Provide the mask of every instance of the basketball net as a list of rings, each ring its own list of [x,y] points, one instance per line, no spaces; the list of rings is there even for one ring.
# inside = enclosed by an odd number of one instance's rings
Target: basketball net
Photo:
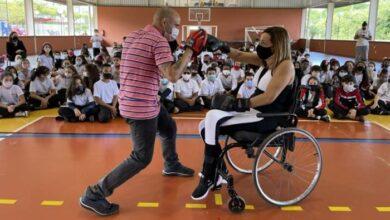
[[[198,25],[200,30],[201,26],[203,18],[203,14],[201,13],[196,13],[197,25]]]

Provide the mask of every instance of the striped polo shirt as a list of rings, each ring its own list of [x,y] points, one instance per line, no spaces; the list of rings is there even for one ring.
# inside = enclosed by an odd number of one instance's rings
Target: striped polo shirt
[[[148,25],[144,28],[133,32],[127,36],[123,46],[122,57],[120,69],[120,83],[119,104],[120,114],[126,118],[141,120],[150,119],[157,117],[160,109],[160,105],[157,97],[159,89],[159,84],[161,76],[158,66],[165,63],[174,61],[167,39],[152,25]]]

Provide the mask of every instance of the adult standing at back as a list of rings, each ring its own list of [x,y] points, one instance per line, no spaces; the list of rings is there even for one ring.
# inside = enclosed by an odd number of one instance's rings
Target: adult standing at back
[[[363,61],[368,61],[369,47],[369,40],[373,39],[372,38],[372,36],[370,32],[367,27],[367,23],[365,20],[362,24],[362,28],[357,31],[354,37],[354,38],[356,41],[356,62]]]
[[[26,53],[27,53],[26,49],[23,43],[18,37],[18,36],[17,32],[13,32],[15,31],[11,32],[9,36],[9,40],[6,44],[7,58],[8,56],[9,61],[13,62],[14,60],[15,62],[15,57],[16,55],[20,55],[24,58],[26,57]]]
[[[98,29],[95,29],[94,31],[94,35],[91,37],[90,42],[92,43],[93,51],[93,58],[94,58],[98,55],[100,54],[100,49],[102,44],[103,38],[99,33]]]
[[[176,151],[176,134],[177,128],[175,122],[164,107],[160,105],[158,95],[160,78],[164,77],[172,82],[176,82],[184,71],[192,57],[197,56],[206,44],[207,36],[205,31],[201,30],[191,33],[186,43],[186,48],[182,57],[175,64],[168,41],[173,41],[178,37],[180,24],[180,16],[176,11],[170,8],[160,8],[153,17],[153,24],[131,33],[126,38],[123,48],[120,70],[120,91],[119,95],[120,113],[126,120],[130,127],[133,149],[130,156],[94,185],[89,186],[80,200],[82,206],[100,215],[110,215],[119,211],[119,205],[108,202],[105,198],[112,194],[115,189],[142,170],[151,162],[153,154],[156,134],[158,131],[161,138],[163,156],[165,161],[163,175],[172,176],[193,176],[194,171],[182,165],[179,161]]]

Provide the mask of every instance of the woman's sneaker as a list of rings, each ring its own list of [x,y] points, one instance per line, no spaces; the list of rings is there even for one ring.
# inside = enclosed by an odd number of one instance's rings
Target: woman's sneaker
[[[209,192],[214,186],[213,181],[210,180],[203,177],[201,177],[200,180],[199,184],[194,191],[191,196],[192,199],[195,200],[201,200],[207,197],[207,196]]]

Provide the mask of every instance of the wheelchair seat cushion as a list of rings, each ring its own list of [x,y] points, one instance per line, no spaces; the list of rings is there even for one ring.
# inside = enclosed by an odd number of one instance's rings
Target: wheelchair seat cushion
[[[245,131],[238,131],[234,133],[229,136],[239,143],[245,145],[252,145],[254,146],[262,144],[260,143],[271,133],[261,133]],[[256,143],[253,143],[254,142]]]

